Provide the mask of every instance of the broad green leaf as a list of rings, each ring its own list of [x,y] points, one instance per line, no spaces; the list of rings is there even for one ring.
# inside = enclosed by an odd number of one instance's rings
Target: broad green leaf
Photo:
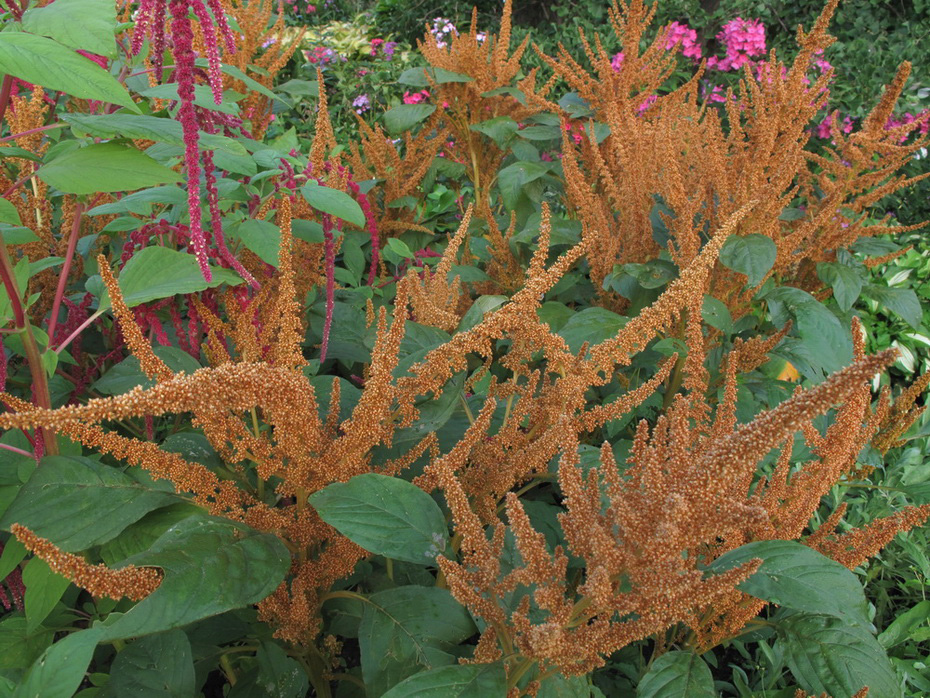
[[[125,114],[63,114],[62,118],[78,130],[99,138],[112,138],[118,136],[133,139],[151,140],[184,147],[183,127],[177,120],[165,117]],[[199,132],[199,144],[202,149],[220,150],[239,155],[245,156],[248,152],[242,144],[231,138],[219,135]]]
[[[366,325],[364,311],[350,304],[336,301],[333,307],[332,323],[328,347],[329,357],[337,359],[346,366],[356,362],[367,363],[371,360],[371,354],[376,338],[376,327]],[[320,344],[324,322],[324,304],[321,302],[314,305],[311,311],[308,332],[308,340],[314,344]]]
[[[777,249],[774,241],[765,235],[757,234],[751,234],[744,236],[731,236],[722,247],[719,258],[721,263],[731,269],[747,276],[747,285],[753,287],[761,283],[765,276],[772,268],[776,259]]]
[[[313,183],[301,187],[301,193],[311,206],[320,211],[337,217],[361,228],[365,226],[366,222],[365,215],[360,206],[350,195],[345,192]]]
[[[763,561],[759,569],[746,580],[738,585],[738,589],[757,598],[795,610],[836,616],[850,623],[868,625],[868,604],[861,584],[853,573],[842,565],[807,546],[795,541],[771,540],[752,542],[725,553],[708,566],[708,571],[717,574],[757,558]]]
[[[599,695],[596,688],[591,684],[590,675],[579,675],[568,677],[558,673],[541,679],[539,689],[535,698],[594,698]]]
[[[120,565],[154,566],[162,568],[164,577],[156,591],[138,603],[106,629],[104,640],[109,641],[145,635],[181,627],[198,620],[257,603],[275,590],[290,568],[291,556],[281,540],[273,534],[259,533],[243,525],[226,520],[204,516],[193,516],[169,528],[147,551],[125,559]]]
[[[732,333],[733,329],[733,322],[732,317],[725,303],[709,295],[705,295],[703,299],[702,312],[702,318],[704,322],[726,334]]]
[[[97,645],[105,630],[100,626],[90,628],[69,634],[49,647],[34,663],[13,694],[13,698],[72,698],[83,680]]]
[[[13,522],[25,526],[41,537],[48,539],[67,552],[78,552],[111,539],[132,523],[154,509],[184,500],[181,495],[145,486],[115,468],[103,465],[86,458],[71,456],[49,456],[44,458],[5,513],[0,524],[6,530]]]
[[[242,279],[233,272],[222,268],[211,267],[213,279],[209,282],[205,281],[194,256],[180,251],[158,246],[151,246],[136,252],[123,268],[118,279],[126,304],[131,307],[151,301],[176,295],[193,293],[225,283],[235,285],[243,283]],[[101,308],[105,301],[101,298]],[[110,305],[107,298],[106,305]]]
[[[86,213],[91,216],[128,213],[148,217],[151,213],[153,204],[162,204],[183,206],[187,204],[187,192],[178,186],[167,185],[147,188],[123,196],[117,201],[96,206]],[[126,224],[129,230],[136,230],[145,222],[133,217],[133,225]]]
[[[28,669],[53,641],[54,633],[52,629],[41,627],[32,632],[27,631],[27,621],[24,615],[18,614],[6,616],[0,623],[0,670],[15,669]]]
[[[68,579],[52,571],[46,561],[34,556],[25,566],[22,573],[22,579],[26,589],[24,595],[24,604],[27,623],[27,632],[34,632],[51,612],[55,606],[59,602],[70,583]]]
[[[487,136],[500,148],[504,148],[511,139],[512,139],[519,129],[518,123],[510,117],[506,116],[500,116],[489,120],[470,126],[471,130],[479,132]]]
[[[195,675],[191,645],[183,630],[175,630],[139,638],[117,654],[112,663],[108,685],[114,695],[127,696],[145,696],[153,698],[188,698],[195,695]]]
[[[30,33],[45,36],[73,49],[79,49],[111,58],[116,58],[116,42],[114,36],[116,28],[116,10],[114,0],[57,0],[52,4],[27,10],[22,17],[23,29]]]
[[[408,245],[398,238],[388,238],[387,246],[400,257],[408,259],[413,259],[415,256],[413,252]]]
[[[134,523],[130,525],[114,538],[99,546],[99,555],[103,562],[109,566],[117,565],[127,558],[144,552],[149,549],[160,536],[173,526],[194,515],[202,514],[203,510],[192,502],[183,502],[160,508],[150,512]],[[169,450],[163,446],[163,450]]]
[[[463,332],[468,330],[482,322],[485,316],[494,311],[500,306],[509,300],[506,296],[500,295],[488,295],[481,296],[471,305],[462,318],[457,329],[458,332]]]
[[[90,194],[100,192],[118,192],[135,190],[160,184],[179,182],[183,179],[179,174],[159,163],[137,149],[112,142],[94,144],[63,154],[39,168],[37,176],[52,187],[69,194]]]
[[[426,104],[403,104],[387,110],[382,116],[387,130],[391,135],[397,135],[410,130],[417,124],[427,119],[436,109],[436,105]]]
[[[233,100],[237,94],[228,91],[224,92],[223,101],[220,105],[215,104],[211,88],[206,85],[195,85],[194,105],[210,111],[216,111],[232,115],[238,115],[239,107]],[[146,89],[140,92],[143,97],[179,101],[177,83],[167,83]]]
[[[595,345],[614,337],[626,323],[628,319],[613,312],[599,307],[589,307],[572,315],[557,333],[568,343],[570,350],[574,353],[580,351],[582,345],[587,342],[591,345]]]
[[[280,646],[273,642],[262,641],[256,654],[256,667],[250,672],[242,676],[235,686],[229,691],[229,698],[306,698],[309,688],[309,682],[306,672],[296,660],[288,656]]]
[[[883,648],[869,631],[861,625],[849,626],[833,616],[797,613],[777,623],[776,630],[778,637],[775,649],[782,648],[789,669],[805,691],[815,694],[826,693],[833,696],[851,696],[865,686],[869,687],[869,698],[901,698],[902,694],[896,674]]]
[[[111,368],[99,379],[92,385],[95,390],[106,395],[121,395],[138,386],[149,388],[155,385],[154,379],[149,379],[142,370],[138,358],[134,356],[130,356]],[[169,368],[176,372],[182,371],[189,375],[203,366],[187,352],[173,346],[155,346],[154,353],[165,362]]]
[[[906,322],[915,329],[919,329],[921,324],[923,311],[921,304],[914,290],[909,288],[888,287],[875,284],[868,284],[865,289],[866,295],[900,316]]]
[[[272,99],[290,108],[292,106],[287,102],[263,85],[250,77],[237,67],[227,63],[221,63],[221,70],[222,72],[240,81],[249,89]],[[196,63],[200,68],[208,68],[208,61],[203,58],[197,58]]]
[[[16,226],[23,226],[18,212],[12,203],[8,200],[4,198],[0,198],[0,222],[7,223]],[[9,242],[6,235],[3,236],[7,244],[14,244]]]
[[[229,234],[239,238],[247,248],[253,252],[263,261],[277,268],[279,264],[279,257],[281,241],[281,235],[280,228],[272,222],[256,219],[247,219],[229,229]]]
[[[674,650],[666,653],[653,662],[647,674],[643,676],[637,688],[637,698],[715,698],[717,694],[710,669],[700,657],[692,652]]]
[[[832,288],[834,297],[840,307],[844,312],[849,310],[857,300],[863,288],[863,280],[853,267],[835,262],[825,262],[817,265],[818,277]]]
[[[55,41],[42,36],[12,31],[0,32],[0,73],[9,74],[28,82],[78,97],[116,104],[129,108],[138,114],[139,110],[124,87],[107,71],[89,59]]]
[[[820,302],[803,290],[790,287],[778,287],[766,294],[765,298],[770,304],[770,310],[774,303],[784,304],[787,314],[794,318],[795,325],[802,341],[800,348],[804,350],[805,358],[826,372],[831,373],[848,365],[852,360],[852,342],[849,328],[844,326],[835,315]],[[775,321],[777,325],[788,318],[784,316]]]
[[[418,487],[402,479],[368,472],[341,483],[334,483],[310,496],[309,501],[323,520],[351,540],[370,552],[394,559],[421,564],[430,564],[446,549],[448,533],[445,518],[433,498]]]
[[[31,230],[27,228],[19,226],[14,226],[0,225],[0,234],[2,234],[3,242],[8,245],[19,245],[39,241],[39,237]]]
[[[426,67],[414,67],[403,71],[397,79],[397,83],[417,87],[427,87],[431,84],[426,74],[437,84],[441,84],[456,82],[461,83],[472,82],[473,78],[463,74],[457,73],[440,68]]]
[[[359,630],[359,641],[363,678],[370,695],[383,695],[398,683],[421,670],[456,664],[458,658],[449,651],[477,631],[469,613],[446,590],[435,587],[406,586],[387,590],[369,596],[365,604]]]
[[[391,688],[382,698],[487,698],[491,696],[502,696],[506,694],[507,684],[504,668],[500,661],[492,664],[453,665],[440,667],[417,673]]]
[[[497,182],[505,207],[509,210],[516,208],[518,200],[526,185],[547,175],[551,171],[549,166],[546,162],[518,161],[500,170]]]

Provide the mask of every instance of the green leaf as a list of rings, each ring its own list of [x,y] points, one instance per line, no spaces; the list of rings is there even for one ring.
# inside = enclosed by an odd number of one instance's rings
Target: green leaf
[[[274,642],[262,641],[256,654],[257,670],[253,675],[253,681],[248,683],[249,676],[244,682],[238,683],[230,693],[228,698],[303,698],[308,694],[309,684],[307,674],[296,660],[288,656],[282,648]]]
[[[757,286],[772,268],[776,260],[777,248],[773,240],[762,234],[751,234],[744,236],[732,236],[724,243],[719,256],[720,262],[727,267],[737,272],[747,276],[747,284],[751,287]]]
[[[63,114],[61,118],[78,130],[100,138],[112,138],[118,136],[133,139],[151,140],[178,146],[184,146],[183,126],[177,120],[165,117],[124,114],[104,114],[100,115],[78,114]],[[199,132],[199,144],[201,149],[222,150],[236,155],[247,156],[248,152],[242,144],[231,138],[219,135]]]
[[[900,644],[912,638],[913,631],[925,625],[930,615],[930,600],[923,600],[897,617],[878,637],[879,644],[887,650]]]
[[[489,664],[454,665],[435,668],[415,674],[391,688],[382,698],[486,698],[490,696],[502,696],[506,694],[507,686],[504,668],[500,662]]]
[[[896,674],[884,650],[872,634],[862,625],[849,626],[833,616],[796,613],[776,624],[777,637],[776,650],[782,649],[788,667],[806,692],[816,694],[824,692],[834,696],[850,696],[865,686],[869,687],[869,698],[901,698],[902,694]]]
[[[24,595],[24,604],[27,623],[27,632],[34,632],[41,624],[61,599],[71,581],[52,571],[46,561],[34,556],[25,566],[22,573],[22,579],[26,589]]]
[[[724,333],[729,334],[733,332],[733,322],[732,317],[725,303],[709,295],[705,295],[703,299],[702,314],[702,318],[707,324]]]
[[[138,113],[139,110],[124,87],[107,71],[92,61],[55,41],[41,36],[13,31],[0,32],[0,73],[9,74],[28,82],[78,97],[111,103],[126,107]],[[81,32],[84,25],[83,21],[75,27]]]
[[[194,256],[180,251],[153,245],[135,253],[123,268],[119,276],[119,284],[126,303],[130,307],[151,301],[176,295],[194,293],[226,283],[236,285],[243,283],[242,279],[232,271],[211,266],[213,277],[210,282],[205,281]],[[101,307],[104,307],[104,299],[101,299]],[[106,306],[110,305],[107,297]]]
[[[215,104],[211,88],[206,85],[195,85],[194,105],[204,109],[237,116],[240,108],[231,100],[238,94],[228,91],[224,92],[223,101],[220,105]],[[177,83],[167,83],[143,90],[139,93],[145,97],[175,101],[179,100]]]
[[[46,456],[34,471],[4,515],[0,524],[6,530],[14,522],[25,526],[41,537],[49,539],[66,552],[78,552],[107,541],[154,509],[184,500],[181,495],[145,486],[115,468],[103,465],[86,458],[73,456]]]
[[[108,686],[114,695],[129,696],[143,696],[171,698],[188,698],[196,694],[193,658],[190,642],[182,630],[172,630],[167,632],[140,638],[118,653],[112,663]]]
[[[489,137],[499,148],[504,148],[508,142],[512,139],[519,129],[517,122],[508,116],[499,116],[483,122],[470,126],[471,130],[479,132]]]
[[[56,2],[46,6],[27,10],[22,17],[23,29],[30,33],[45,36],[73,49],[79,49],[111,58],[117,57],[115,35],[116,27],[116,10],[114,0],[56,0]]]
[[[457,73],[440,68],[426,67],[415,67],[404,70],[397,79],[397,83],[417,87],[427,87],[431,84],[427,78],[427,74],[431,77],[436,84],[453,83],[463,83],[472,82],[473,78],[463,74]]]
[[[865,289],[866,295],[897,314],[915,329],[919,329],[922,321],[922,306],[914,290],[907,288],[889,287],[872,284],[868,284]]]
[[[387,590],[369,596],[365,604],[359,630],[359,644],[363,676],[369,695],[383,695],[398,683],[421,670],[457,664],[457,657],[450,650],[477,631],[469,613],[446,590],[435,587],[406,586]]]
[[[72,698],[83,680],[95,649],[103,634],[104,628],[99,625],[92,628],[71,633],[52,645],[34,663],[13,694],[13,698]]]
[[[417,124],[427,119],[436,109],[436,105],[424,104],[403,104],[392,108],[383,113],[382,117],[388,132],[392,135],[397,135],[410,130]]]
[[[765,295],[765,299],[770,302],[770,310],[774,303],[784,304],[787,311],[794,319],[796,327],[802,341],[800,346],[804,351],[804,357],[812,364],[830,374],[848,365],[852,360],[852,342],[849,328],[844,326],[832,312],[808,293],[800,289],[780,286]]]
[[[53,642],[54,630],[44,627],[40,627],[32,632],[27,631],[27,620],[22,614],[6,616],[0,623],[0,670],[13,669],[27,669],[46,649]]]
[[[547,175],[550,171],[549,165],[544,162],[518,161],[500,170],[498,174],[498,185],[505,207],[509,210],[516,208],[518,200],[526,185]]]
[[[817,264],[817,272],[820,279],[832,288],[834,297],[840,307],[844,312],[849,310],[857,300],[863,288],[863,280],[854,268],[844,264],[833,262],[826,262]]]
[[[253,79],[237,67],[226,63],[221,63],[221,71],[241,82],[249,89],[272,99],[290,108],[291,105],[269,89],[257,81]],[[208,68],[208,61],[203,58],[198,58],[195,62],[200,68]]]
[[[69,194],[91,194],[99,192],[118,192],[134,190],[161,184],[179,182],[183,179],[179,174],[159,163],[135,148],[112,142],[94,144],[63,154],[38,169],[37,176],[52,187]]]
[[[138,603],[106,629],[104,640],[109,641],[154,633],[183,626],[198,620],[254,604],[271,594],[284,578],[291,565],[291,556],[279,538],[273,534],[259,533],[245,526],[227,520],[204,516],[193,516],[169,528],[147,551],[126,559],[119,565],[155,566],[164,569],[164,578],[156,591]]]
[[[155,386],[155,380],[148,378],[142,370],[138,358],[131,355],[111,368],[91,386],[99,392],[108,395],[120,395],[128,392],[137,386],[141,386],[146,389]],[[166,363],[171,370],[178,372],[182,371],[189,375],[203,366],[187,352],[173,346],[155,346],[154,353]]]
[[[360,206],[350,195],[342,191],[319,185],[315,183],[310,183],[301,187],[301,193],[311,206],[320,211],[337,217],[361,228],[365,227],[366,221],[365,215]]]
[[[8,200],[4,198],[0,198],[0,222],[7,223],[17,226],[23,226],[18,212],[12,203]],[[11,244],[7,238],[5,235],[5,240],[7,244]]]
[[[323,520],[351,540],[370,552],[394,559],[421,564],[430,564],[446,549],[448,533],[445,518],[433,498],[415,485],[398,478],[368,472],[341,483],[334,483],[311,495],[309,500]]]
[[[791,609],[835,616],[848,622],[868,626],[868,604],[861,584],[853,573],[842,565],[807,546],[795,541],[769,540],[752,542],[725,553],[708,566],[708,571],[717,574],[757,558],[764,560],[757,572],[738,585],[738,589],[757,598]]]
[[[247,248],[253,252],[263,261],[277,268],[279,264],[279,257],[281,241],[281,235],[280,228],[272,222],[256,219],[246,219],[239,224],[230,228],[229,234],[239,238]]]
[[[585,342],[594,345],[614,337],[626,323],[628,319],[613,312],[599,307],[589,307],[572,315],[564,325],[559,329],[558,333],[568,344],[571,351],[576,354]]]
[[[462,318],[457,329],[458,332],[463,332],[468,330],[482,322],[485,316],[509,300],[506,296],[500,295],[487,295],[478,297]]]
[[[637,698],[715,698],[717,694],[710,669],[700,657],[692,652],[675,650],[665,653],[652,663],[648,672],[641,680],[637,688]]]
[[[413,259],[415,256],[413,252],[408,245],[398,238],[389,238],[387,242],[387,247],[389,248],[400,257],[408,259]]]

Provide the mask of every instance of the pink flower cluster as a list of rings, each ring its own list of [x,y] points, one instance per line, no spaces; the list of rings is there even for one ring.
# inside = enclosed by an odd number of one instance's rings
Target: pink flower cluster
[[[618,73],[621,69],[625,58],[624,52],[619,52],[613,56],[611,62],[611,66],[614,71]]]
[[[397,43],[392,41],[386,41],[380,38],[371,39],[370,46],[371,46],[370,53],[372,57],[377,57],[380,51],[385,60],[391,60],[396,49]]]
[[[893,116],[889,118],[885,125],[885,129],[888,130],[902,126],[919,122],[919,126],[915,129],[921,135],[926,135],[930,129],[930,109],[926,109],[915,115],[907,112],[900,118]],[[913,131],[909,131],[905,130],[898,138],[898,143],[905,142]]]
[[[666,50],[670,50],[679,45],[684,56],[697,60],[701,60],[702,52],[698,40],[697,32],[685,24],[675,21],[668,25],[667,30]]]
[[[723,71],[737,70],[754,58],[764,56],[766,52],[765,26],[758,20],[747,20],[737,17],[724,25],[721,32],[717,34],[717,39],[725,46],[726,54],[725,58],[712,57],[708,59],[707,67]]]
[[[431,96],[428,90],[423,90],[418,92],[413,92],[405,91],[402,100],[404,104],[418,104],[426,101]]]
[[[339,54],[329,47],[318,45],[311,49],[303,51],[304,58],[309,63],[323,66],[329,63],[333,63],[340,59],[345,60],[345,58],[339,56]]]

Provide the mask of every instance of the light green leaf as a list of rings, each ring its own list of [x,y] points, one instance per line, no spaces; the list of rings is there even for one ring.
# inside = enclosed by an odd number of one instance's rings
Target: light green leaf
[[[135,148],[110,142],[94,144],[64,154],[39,168],[37,176],[51,186],[69,194],[90,194],[100,192],[118,192],[135,190],[160,184],[179,182],[183,179],[179,174],[159,163]]]
[[[505,207],[509,210],[516,208],[520,195],[526,185],[543,177],[550,172],[550,167],[546,162],[518,161],[502,169],[498,174],[498,185]]]
[[[21,32],[5,31],[0,34],[0,73],[9,74],[28,82],[78,97],[116,104],[127,107],[138,113],[139,110],[124,87],[108,72],[92,61],[55,41],[44,37]]]
[[[388,132],[392,135],[397,135],[410,130],[417,124],[425,120],[436,111],[436,106],[429,104],[403,104],[392,108],[382,114],[382,118]]]
[[[49,647],[34,663],[24,678],[17,686],[12,698],[72,698],[83,680],[97,644],[101,639],[104,630],[100,625],[69,634]]]
[[[452,83],[454,82],[461,83],[472,82],[473,78],[463,74],[457,73],[440,68],[426,67],[414,67],[403,71],[397,80],[398,83],[416,87],[428,87],[430,84],[427,74],[431,77],[436,84]]]
[[[126,114],[63,114],[61,118],[77,129],[99,138],[110,138],[121,136],[126,138],[151,140],[178,146],[184,146],[183,126],[179,122],[172,118]],[[247,156],[248,152],[242,144],[231,138],[217,134],[199,132],[199,144],[202,149],[219,150],[241,156]]]
[[[834,297],[840,307],[844,312],[849,310],[857,300],[863,288],[863,281],[861,277],[853,267],[835,262],[824,262],[817,265],[818,277],[832,288]]]
[[[141,386],[146,389],[155,386],[155,380],[150,378],[142,371],[138,358],[131,355],[112,367],[99,379],[92,386],[94,390],[106,395],[120,395],[128,392],[137,386]],[[175,372],[184,371],[188,376],[203,366],[187,352],[177,347],[169,346],[154,346],[154,353],[167,364],[170,369]]]
[[[238,237],[248,249],[252,251],[263,261],[277,268],[279,264],[279,256],[281,241],[281,235],[280,228],[272,222],[256,219],[247,219],[230,228],[228,232],[232,236]]]
[[[22,222],[18,212],[12,203],[8,200],[4,198],[0,198],[0,222],[7,223],[17,226],[22,226]],[[8,241],[7,241],[8,244],[13,244]]]
[[[923,313],[921,303],[913,289],[881,286],[876,284],[868,284],[865,289],[866,295],[900,316],[906,322],[915,329],[920,329]]]
[[[710,669],[701,658],[692,652],[675,650],[665,653],[652,663],[648,672],[641,680],[637,688],[637,698],[716,698],[717,694]]]
[[[488,664],[454,665],[440,667],[420,672],[395,685],[381,698],[486,698],[492,696],[502,696],[506,694],[507,688],[506,677],[503,665],[499,662]]]
[[[313,208],[323,212],[337,217],[361,228],[365,226],[366,220],[365,215],[360,206],[350,195],[342,191],[313,183],[309,183],[301,188],[302,195]]]
[[[309,501],[323,520],[351,540],[370,552],[394,559],[421,564],[431,564],[446,548],[448,535],[446,522],[441,510],[432,497],[416,486],[398,478],[367,472],[342,483],[334,483],[311,495]]]
[[[141,484],[119,470],[82,457],[70,456],[46,456],[5,513],[0,524],[5,529],[15,522],[24,525],[41,537],[49,539],[66,552],[78,552],[107,541],[154,509],[184,500],[180,495]]]
[[[111,58],[117,57],[115,35],[116,27],[116,10],[114,0],[57,0],[53,3],[42,7],[31,8],[23,14],[22,21],[24,30],[30,33],[45,36],[74,49],[79,49]]]
[[[37,557],[33,557],[25,566],[22,573],[22,579],[26,589],[23,598],[27,623],[27,632],[35,632],[60,600],[70,584],[69,580],[51,570],[45,561]]]
[[[195,91],[194,104],[204,109],[238,116],[239,108],[232,99],[237,96],[242,96],[228,91],[224,92],[223,101],[219,106],[214,103],[212,89],[206,85],[195,85]],[[177,83],[167,83],[143,90],[140,94],[145,97],[177,101],[179,100],[177,87]]]
[[[415,256],[409,246],[401,240],[397,238],[389,238],[386,245],[395,253],[402,258],[413,259]]]
[[[116,696],[145,696],[153,698],[188,698],[195,695],[195,675],[191,645],[185,633],[180,630],[171,630],[167,632],[140,638],[118,653],[112,663],[108,685]]]

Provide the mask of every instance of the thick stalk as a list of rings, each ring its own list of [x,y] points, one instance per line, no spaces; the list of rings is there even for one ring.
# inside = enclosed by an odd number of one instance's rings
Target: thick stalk
[[[67,250],[63,266],[60,273],[52,308],[48,331],[50,348],[54,342],[55,330],[57,326],[61,302],[64,294],[74,255],[84,208],[80,201],[76,206],[68,243]]]

